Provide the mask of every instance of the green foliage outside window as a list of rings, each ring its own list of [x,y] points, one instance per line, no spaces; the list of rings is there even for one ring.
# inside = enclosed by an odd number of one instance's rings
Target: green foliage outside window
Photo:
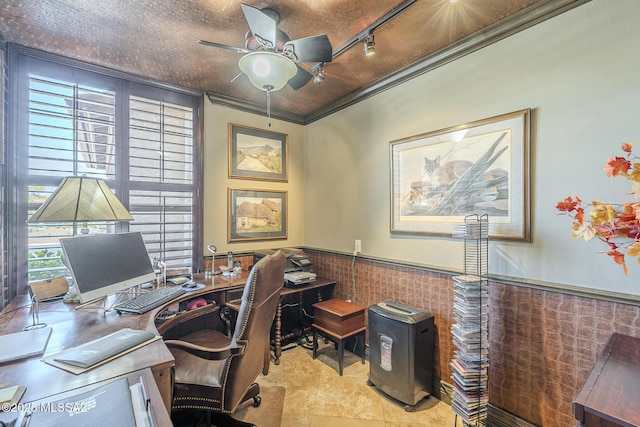
[[[31,251],[28,255],[28,263],[29,267],[28,282],[30,283],[54,278],[66,274],[67,270],[61,259],[61,250],[52,250],[45,248],[39,250]]]

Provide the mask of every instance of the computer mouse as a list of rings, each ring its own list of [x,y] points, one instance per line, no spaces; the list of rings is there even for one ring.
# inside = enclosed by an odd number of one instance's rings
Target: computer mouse
[[[197,287],[197,283],[194,282],[194,281],[190,281],[185,283],[182,285],[182,288],[187,289],[192,289]]]

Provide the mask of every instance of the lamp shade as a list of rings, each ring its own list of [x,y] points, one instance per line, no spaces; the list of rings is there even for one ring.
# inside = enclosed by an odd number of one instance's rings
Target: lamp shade
[[[251,82],[255,87],[264,91],[276,91],[282,89],[292,77],[296,75],[297,71],[297,67],[293,61],[283,55],[272,52],[263,51],[249,53],[243,56],[239,61],[239,67],[244,74],[246,74]]]
[[[95,221],[130,221],[134,219],[102,179],[83,177],[66,177],[54,192],[27,221],[28,223],[76,221],[80,222]]]

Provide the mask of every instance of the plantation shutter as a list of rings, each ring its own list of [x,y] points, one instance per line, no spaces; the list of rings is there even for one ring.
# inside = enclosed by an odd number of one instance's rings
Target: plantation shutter
[[[102,72],[75,67],[76,62],[64,59],[54,62],[39,57],[39,53],[29,51],[30,55],[18,55],[17,80],[18,105],[26,106],[17,110],[16,138],[10,147],[14,161],[8,174],[15,177],[16,207],[14,211],[16,225],[14,259],[17,281],[32,282],[69,274],[61,261],[59,238],[76,235],[81,225],[66,223],[26,224],[26,220],[52,193],[65,176],[85,176],[103,178],[135,219],[131,223],[89,223],[90,233],[142,232],[149,255],[164,260],[168,267],[199,267],[195,262],[201,258],[201,237],[197,236],[202,209],[198,191],[202,186],[202,165],[194,151],[202,149],[195,132],[201,131],[201,95],[140,82],[128,76],[93,67]]]
[[[28,143],[28,216],[32,214],[55,190],[61,178],[68,176],[86,176],[100,178],[112,184],[116,178],[115,135],[115,91],[99,88],[30,73],[28,80]],[[60,257],[59,238],[76,234],[77,225],[68,223],[31,224],[28,229],[28,281],[32,282],[69,274]],[[114,226],[103,223],[91,223],[92,233],[114,232]]]
[[[129,158],[130,212],[137,220],[129,225],[132,231],[140,231],[143,235],[150,253],[162,260],[169,266],[191,266],[193,234],[193,212],[195,187],[193,166],[194,162],[193,153],[194,148],[193,127],[194,114],[191,108],[136,96],[130,96],[129,121],[129,131],[130,147]]]

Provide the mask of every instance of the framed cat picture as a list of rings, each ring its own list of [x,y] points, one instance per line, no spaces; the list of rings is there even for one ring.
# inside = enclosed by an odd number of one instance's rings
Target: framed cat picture
[[[397,140],[390,142],[391,202],[391,233],[451,237],[456,225],[464,222],[466,215],[487,215],[489,223],[489,239],[531,242],[530,222],[530,108],[494,117]]]

